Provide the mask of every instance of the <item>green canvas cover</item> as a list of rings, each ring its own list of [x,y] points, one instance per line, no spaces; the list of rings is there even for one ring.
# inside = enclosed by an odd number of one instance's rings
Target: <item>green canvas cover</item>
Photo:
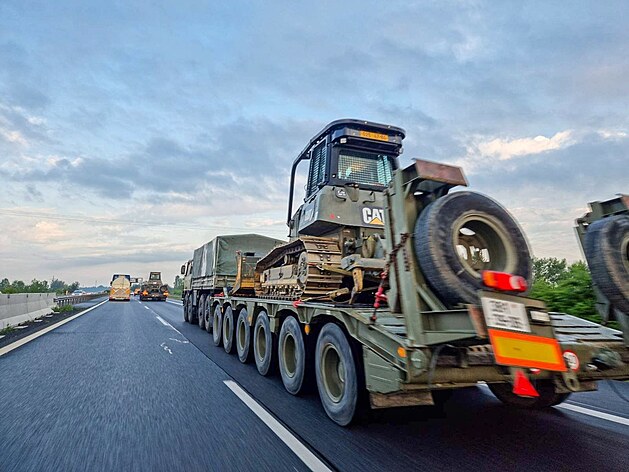
[[[236,262],[236,253],[239,251],[253,253],[258,257],[262,257],[277,245],[285,243],[284,241],[257,234],[240,234],[238,235],[222,235],[215,238],[194,251],[193,262],[193,278],[212,276],[235,276],[237,271]]]

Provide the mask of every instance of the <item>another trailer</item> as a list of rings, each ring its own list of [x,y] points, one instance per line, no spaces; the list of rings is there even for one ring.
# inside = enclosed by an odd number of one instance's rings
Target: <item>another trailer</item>
[[[190,314],[190,319],[194,319],[200,326],[205,328],[209,315],[206,309],[205,300],[215,294],[247,290],[240,284],[245,280],[240,278],[241,283],[237,285],[236,280],[240,270],[249,271],[251,279],[256,261],[284,241],[257,234],[220,235],[194,251],[193,258],[181,267],[181,273],[184,277],[184,290],[182,294],[182,300],[186,309]],[[238,265],[238,259],[243,262]]]

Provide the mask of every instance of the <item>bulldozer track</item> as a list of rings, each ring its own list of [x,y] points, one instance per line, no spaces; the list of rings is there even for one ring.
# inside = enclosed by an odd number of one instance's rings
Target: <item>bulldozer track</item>
[[[321,298],[341,287],[343,276],[323,269],[322,264],[339,267],[342,256],[337,239],[306,236],[276,248],[257,263],[256,270],[257,275],[255,289],[257,297],[292,300],[314,297]]]

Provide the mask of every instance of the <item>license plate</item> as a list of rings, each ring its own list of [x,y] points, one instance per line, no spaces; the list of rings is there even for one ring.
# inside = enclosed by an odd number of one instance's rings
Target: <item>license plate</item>
[[[481,301],[484,313],[486,323],[489,328],[503,329],[522,332],[531,332],[530,326],[525,306],[523,303],[498,299],[487,297],[482,297]]]
[[[360,131],[359,133],[361,137],[382,141],[388,141],[389,139],[388,135],[374,132],[364,131]]]

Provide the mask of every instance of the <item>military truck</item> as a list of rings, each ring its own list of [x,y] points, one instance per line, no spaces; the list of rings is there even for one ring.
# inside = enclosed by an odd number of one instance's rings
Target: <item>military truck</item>
[[[181,273],[184,277],[184,289],[182,293],[182,299],[187,322],[194,320],[204,329],[211,330],[210,315],[205,302],[212,297],[228,293],[253,294],[253,270],[258,259],[276,246],[285,243],[284,241],[255,234],[243,234],[241,235],[225,235],[219,236],[195,250],[192,259],[181,267]]]
[[[167,284],[163,284],[161,278],[161,272],[150,272],[148,280],[142,284],[140,292],[140,301],[166,301],[169,294]]]
[[[130,301],[130,289],[131,285],[130,281],[131,279],[130,275],[122,274],[114,274],[110,283],[109,301]]]
[[[625,335],[625,342],[629,347],[629,195],[622,194],[614,198],[603,201],[589,202],[589,211],[584,215],[576,220],[575,228],[580,245],[591,272],[594,289],[597,297],[597,310],[605,323],[614,319],[620,324]]]
[[[433,404],[444,392],[485,382],[500,401],[515,407],[543,409],[563,402],[573,392],[595,390],[598,379],[629,379],[629,353],[619,332],[593,323],[575,326],[576,317],[550,313],[543,302],[526,297],[532,270],[530,250],[520,226],[502,206],[487,196],[461,189],[469,185],[461,168],[419,159],[402,169],[398,161],[406,131],[394,126],[350,119],[333,121],[311,139],[292,164],[287,219],[290,241],[274,247],[262,257],[243,240],[232,242],[237,256],[234,280],[194,289],[204,259],[194,252],[192,286],[185,296],[184,319],[210,330],[214,344],[236,354],[243,364],[253,360],[259,373],[266,376],[278,368],[285,389],[294,396],[302,393],[313,380],[326,414],[339,425],[348,425],[362,407],[381,408]],[[293,213],[294,190],[298,165],[309,162],[304,203]],[[253,254],[254,267],[245,254]]]

